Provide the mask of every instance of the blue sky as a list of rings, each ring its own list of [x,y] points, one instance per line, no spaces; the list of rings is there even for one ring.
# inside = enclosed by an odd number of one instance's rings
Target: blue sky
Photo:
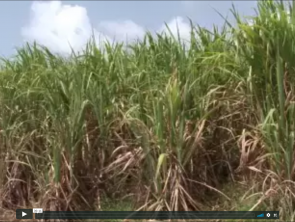
[[[131,41],[142,37],[146,30],[154,32],[165,31],[164,22],[168,24],[171,30],[175,33],[178,27],[181,36],[185,39],[189,33],[188,16],[194,22],[206,27],[210,28],[213,24],[222,25],[223,21],[214,9],[225,15],[229,14],[232,2],[242,15],[253,15],[256,1],[247,1],[143,1],[44,1],[40,2],[36,1],[0,1],[0,13],[1,17],[0,24],[1,33],[0,50],[0,56],[9,56],[13,54],[15,47],[19,47],[26,41],[30,42],[35,41],[50,48],[53,52],[64,53],[69,52],[70,46],[76,50],[82,49],[93,32],[98,43],[106,40],[127,41]]]

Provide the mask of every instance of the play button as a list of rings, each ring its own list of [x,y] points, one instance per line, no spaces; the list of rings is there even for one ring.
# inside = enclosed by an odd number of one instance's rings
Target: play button
[[[33,210],[31,209],[17,209],[16,212],[16,219],[33,219]]]

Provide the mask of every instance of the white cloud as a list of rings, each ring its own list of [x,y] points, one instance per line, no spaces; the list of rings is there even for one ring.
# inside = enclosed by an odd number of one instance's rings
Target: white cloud
[[[36,41],[56,52],[63,53],[68,53],[71,51],[71,47],[76,50],[81,50],[85,45],[92,35],[95,35],[97,41],[107,39],[107,37],[102,35],[96,30],[91,27],[90,21],[85,8],[78,6],[63,5],[60,1],[52,1],[48,2],[33,2],[31,8],[31,16],[29,26],[22,28],[22,35],[26,41]]]
[[[177,38],[179,33],[179,35],[182,40],[189,41],[190,39],[191,27],[189,23],[185,21],[183,17],[176,17],[167,23],[169,30],[167,29],[166,25],[162,25],[162,26],[159,31],[162,32],[163,32],[169,35],[171,34],[175,37]]]
[[[132,40],[143,37],[145,33],[145,29],[137,24],[130,20],[125,20],[127,21],[104,21],[99,23],[98,27],[101,32],[104,33],[118,41]]]
[[[22,29],[22,35],[25,41],[35,41],[55,52],[62,53],[71,53],[71,46],[75,51],[79,51],[84,48],[88,40],[94,35],[96,42],[100,43],[106,40],[126,41],[130,42],[130,40],[141,38],[144,36],[146,30],[141,26],[130,20],[120,21],[105,21],[97,22],[96,28],[93,28],[88,15],[86,8],[76,5],[72,5],[64,4],[59,1],[45,1],[41,2],[33,2],[31,8],[31,16],[29,24]],[[181,17],[176,17],[167,23],[173,35],[177,36],[177,27],[179,30],[180,36],[185,39],[189,39],[190,31],[190,25]],[[167,32],[167,28],[163,25],[157,30],[160,32]]]

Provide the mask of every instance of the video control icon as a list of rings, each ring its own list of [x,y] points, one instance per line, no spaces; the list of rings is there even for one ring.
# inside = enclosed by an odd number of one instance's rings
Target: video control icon
[[[264,218],[264,213],[257,215],[257,218]]]
[[[16,219],[33,219],[33,210],[31,209],[17,209],[16,212]]]
[[[41,208],[33,208],[33,213],[38,214],[43,213],[43,209]]]

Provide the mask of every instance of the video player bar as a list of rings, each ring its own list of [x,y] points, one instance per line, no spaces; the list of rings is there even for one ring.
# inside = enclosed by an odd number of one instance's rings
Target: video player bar
[[[87,219],[139,219],[148,220],[152,219],[157,220],[180,219],[279,219],[279,211],[270,211],[266,212],[262,211],[250,211],[252,212],[244,211],[44,211],[41,213],[35,213],[35,219],[78,219],[82,220]]]

